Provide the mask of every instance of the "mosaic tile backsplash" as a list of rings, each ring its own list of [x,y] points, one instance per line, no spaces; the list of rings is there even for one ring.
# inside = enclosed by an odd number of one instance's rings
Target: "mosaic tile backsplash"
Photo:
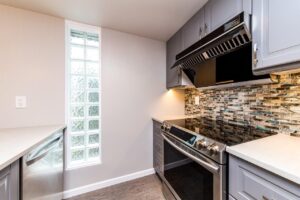
[[[204,90],[194,89],[187,89],[185,92],[185,111],[187,115],[199,115],[214,120],[221,120],[226,122],[244,125],[250,125],[260,129],[274,131],[278,133],[291,134],[300,134],[300,73],[295,74],[288,74],[273,76],[273,78],[279,83],[274,83],[266,85],[259,85],[245,86],[232,88]],[[195,96],[199,96],[200,100],[200,105],[195,105]]]

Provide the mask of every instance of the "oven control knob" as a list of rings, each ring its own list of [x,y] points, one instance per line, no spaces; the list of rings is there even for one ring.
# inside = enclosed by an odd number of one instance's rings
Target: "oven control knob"
[[[164,131],[168,132],[170,129],[170,127],[168,125],[164,124],[161,126],[161,130]]]
[[[220,151],[219,146],[216,144],[214,143],[210,145],[206,148],[212,153],[212,154],[217,153]]]
[[[207,146],[207,141],[204,139],[200,139],[202,140],[198,140],[197,143],[197,147],[200,148],[206,148]]]

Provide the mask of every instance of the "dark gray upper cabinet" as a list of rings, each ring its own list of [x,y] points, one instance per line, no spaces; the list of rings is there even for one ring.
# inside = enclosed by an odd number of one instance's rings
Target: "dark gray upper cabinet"
[[[182,32],[183,48],[185,49],[189,47],[193,44],[199,40],[204,37],[204,9],[202,9],[194,15],[182,28]]]
[[[0,200],[19,200],[20,197],[19,192],[19,161],[16,161],[16,162],[4,169],[0,171]]]
[[[208,34],[216,29],[226,22],[240,13],[244,11],[247,13],[251,14],[252,7],[251,2],[251,0],[211,0],[204,6],[205,12],[205,25],[204,23],[205,30],[205,34]]]
[[[183,46],[182,39],[181,31],[179,31],[174,35],[173,35],[171,39],[167,42],[167,69],[166,73],[167,77],[167,88],[171,88],[182,85],[181,84],[180,75],[180,69],[176,68],[170,68],[175,64],[176,60],[176,55],[182,51],[183,50]]]
[[[229,192],[232,199],[245,200],[261,199],[264,200],[300,200],[300,186],[273,174],[265,170],[255,166],[245,161],[232,156],[230,156],[229,163]]]
[[[174,34],[171,38],[167,43],[167,88],[170,88],[187,85],[191,85],[189,81],[185,74],[178,68],[170,68],[175,64],[176,60],[176,55],[189,47],[223,24],[243,11],[251,14],[252,6],[251,0],[210,0],[207,4],[194,15],[178,32]]]
[[[299,65],[294,65],[295,63],[300,61],[300,10],[300,0],[288,0],[284,1],[280,0],[253,0],[253,28],[252,32],[253,36],[253,43],[254,59],[253,70],[255,74],[264,74],[276,71],[291,69],[295,67],[299,67]]]
[[[182,35],[183,49],[185,49],[189,47],[196,42],[219,27],[226,22],[240,13],[244,11],[251,14],[252,10],[252,5],[251,0],[211,0],[201,9],[182,27],[181,31]]]

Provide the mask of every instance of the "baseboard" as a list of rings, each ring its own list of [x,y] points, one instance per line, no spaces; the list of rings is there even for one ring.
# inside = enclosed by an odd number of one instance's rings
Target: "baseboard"
[[[154,174],[155,172],[153,168],[151,168],[146,170],[145,170],[122,176],[110,179],[104,181],[98,182],[80,187],[65,191],[64,192],[64,199],[65,199],[76,196],[86,193],[101,189],[106,187],[121,183],[139,178],[149,175]]]

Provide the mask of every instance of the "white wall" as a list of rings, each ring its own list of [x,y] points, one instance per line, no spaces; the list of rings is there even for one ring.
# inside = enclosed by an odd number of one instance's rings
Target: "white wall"
[[[64,123],[64,20],[57,18],[28,11],[0,5],[0,23],[1,27],[0,36],[0,128],[18,127],[51,124]],[[26,109],[15,109],[15,95],[23,95],[27,96],[28,106]]]
[[[164,42],[154,40],[106,29],[102,29],[102,129],[102,164],[100,165],[78,169],[66,172],[66,190],[101,181],[152,168],[152,125],[151,116],[178,114],[184,114],[184,97],[183,93],[172,91],[168,92],[165,88],[166,82],[166,47]]]
[[[102,164],[66,172],[65,185],[67,190],[93,183],[152,168],[152,125],[151,116],[179,114],[184,114],[184,97],[183,93],[172,91],[167,92],[165,88],[166,76],[165,68],[166,62],[166,50],[165,43],[158,41],[106,29],[102,29],[102,129]],[[28,11],[13,8],[0,5],[0,97],[0,128],[29,126],[60,123],[64,123],[65,70],[64,45],[64,20]],[[15,109],[15,95],[26,95],[28,99],[28,108],[19,110]]]

